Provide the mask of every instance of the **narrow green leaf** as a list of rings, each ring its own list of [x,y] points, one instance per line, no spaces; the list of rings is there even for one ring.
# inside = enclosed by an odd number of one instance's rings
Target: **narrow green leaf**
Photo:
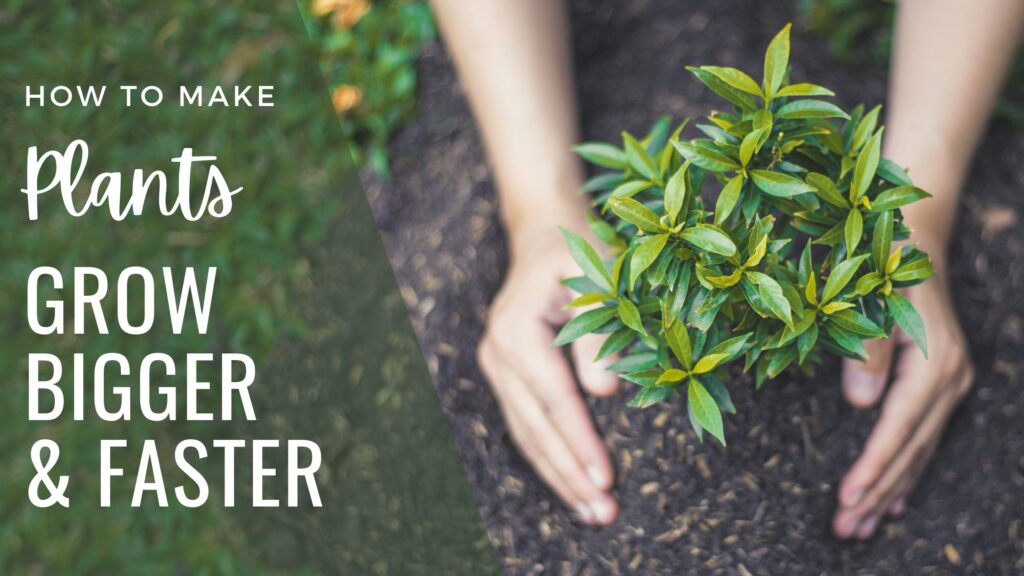
[[[659,403],[670,397],[674,390],[668,387],[644,387],[630,402],[628,406],[643,409]]]
[[[752,111],[758,109],[758,102],[756,97],[736,89],[729,85],[719,78],[707,71],[700,68],[691,66],[686,69],[695,75],[700,81],[717,94],[741,110],[746,111]]]
[[[700,167],[713,172],[718,172],[735,171],[740,169],[741,165],[733,159],[723,153],[714,151],[704,147],[700,147],[688,142],[676,140],[673,144],[682,157],[690,161],[694,164]]]
[[[675,368],[671,368],[664,371],[658,378],[655,383],[655,385],[659,385],[667,383],[674,383],[682,381],[687,375],[684,371]]]
[[[811,186],[819,198],[831,205],[839,208],[848,210],[851,204],[842,195],[833,181],[825,175],[819,173],[811,172],[805,178],[806,182]]]
[[[611,144],[600,142],[586,142],[574,146],[573,149],[577,154],[587,161],[593,164],[612,169],[620,170],[625,168],[627,164],[626,155],[624,151]]]
[[[657,259],[660,255],[670,237],[670,234],[659,234],[652,236],[648,236],[633,253],[630,262],[629,274],[630,276],[630,286],[633,286],[642,273],[650,267]]]
[[[613,190],[610,197],[621,198],[631,198],[644,191],[649,189],[654,186],[651,182],[644,180],[630,180],[622,183]]]
[[[739,198],[744,181],[742,175],[736,175],[723,187],[716,202],[714,224],[720,227],[731,214]]]
[[[677,361],[688,370],[692,368],[692,346],[688,331],[683,322],[674,322],[665,332],[666,340]]]
[[[724,426],[720,410],[714,399],[701,383],[695,379],[691,379],[688,385],[688,400],[695,416],[702,428],[706,430],[724,446],[726,442],[724,436]]]
[[[753,271],[749,271],[745,274],[758,286],[758,294],[764,303],[772,313],[776,317],[783,321],[789,327],[793,328],[792,311],[791,306],[789,301],[786,297],[781,286],[776,280],[769,276],[760,272]]]
[[[872,257],[875,270],[880,272],[883,271],[891,248],[893,229],[893,211],[885,211],[876,219],[872,242]]]
[[[798,178],[779,172],[767,170],[751,170],[750,175],[755,185],[767,194],[782,198],[789,198],[803,193],[814,192],[814,188]]]
[[[914,341],[926,358],[928,354],[927,347],[926,329],[923,320],[912,304],[900,294],[894,291],[887,296],[885,300],[888,309],[892,315],[893,319],[903,332],[907,334]]]
[[[736,414],[735,408],[728,390],[723,381],[713,375],[709,375],[702,378],[702,382],[715,401],[719,408],[730,414]]]
[[[624,297],[620,297],[618,302],[617,313],[622,322],[628,327],[643,335],[648,334],[643,325],[640,314],[635,304],[629,299]]]
[[[848,119],[849,117],[844,111],[834,104],[825,101],[809,99],[788,102],[775,112],[775,118],[780,119],[802,119],[825,118],[837,118]]]
[[[843,290],[853,277],[867,255],[861,255],[856,257],[847,259],[835,266],[829,276],[824,287],[821,298],[822,304],[826,304]]]
[[[768,46],[765,56],[763,88],[765,94],[769,99],[773,97],[782,85],[788,65],[790,50],[790,33],[791,25],[787,24],[774,38]]]
[[[561,231],[569,249],[570,255],[581,269],[585,276],[605,291],[609,292],[613,290],[612,280],[608,270],[598,253],[587,241],[577,234],[563,227]]]
[[[740,70],[733,68],[713,66],[703,66],[699,68],[710,73],[732,87],[743,92],[759,97],[763,97],[762,90],[752,78]]]
[[[754,154],[756,154],[760,146],[765,129],[755,129],[748,133],[743,139],[740,146],[740,161],[742,166],[746,168]]]
[[[775,94],[775,97],[795,97],[818,96],[834,96],[835,93],[824,87],[808,83],[798,83],[789,85],[784,87]]]
[[[624,142],[626,159],[629,166],[638,173],[642,175],[649,180],[654,181],[658,181],[659,177],[657,165],[655,161],[641,144],[631,135],[623,131],[622,136]]]
[[[848,255],[854,254],[856,249],[860,242],[863,232],[863,217],[859,209],[853,207],[848,214],[844,225],[846,246]]]
[[[851,152],[859,152],[864,145],[875,131],[881,107],[877,105],[858,122],[851,144]]]
[[[664,201],[665,209],[672,223],[675,223],[681,210],[684,206],[687,195],[687,173],[690,163],[686,162],[669,180],[665,189]]]
[[[880,327],[863,315],[852,309],[846,309],[834,313],[829,316],[829,321],[834,323],[849,332],[862,337],[871,339],[876,338],[885,338],[885,333]]]
[[[851,199],[858,200],[866,194],[876,175],[880,157],[882,130],[879,130],[867,143],[858,156],[854,171],[854,175],[851,184]]]
[[[736,254],[737,250],[735,245],[731,238],[719,228],[705,224],[697,224],[697,225],[684,229],[680,235],[682,239],[699,248],[706,251],[728,257]]]
[[[623,327],[611,334],[602,345],[597,355],[594,359],[595,361],[604,359],[619,352],[635,341],[637,337],[635,331],[627,327]]]
[[[628,222],[647,232],[656,233],[664,231],[657,214],[636,200],[629,198],[613,198],[609,199],[608,204],[609,208],[619,217]]]
[[[912,186],[900,186],[883,191],[872,202],[872,211],[877,212],[889,211],[912,203],[921,199],[932,197],[925,190]]]
[[[562,346],[575,340],[600,328],[616,317],[617,313],[616,309],[608,307],[603,307],[585,312],[570,321],[561,329],[554,342],[555,346]]]

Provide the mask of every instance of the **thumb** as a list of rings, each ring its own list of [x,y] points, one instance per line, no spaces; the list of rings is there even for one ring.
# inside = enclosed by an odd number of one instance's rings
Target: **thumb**
[[[869,356],[866,362],[848,359],[844,359],[842,379],[842,385],[844,396],[855,408],[870,408],[878,402],[890,373],[895,347],[895,336],[885,339],[868,340],[864,344]]]
[[[597,396],[610,396],[617,392],[619,387],[617,375],[606,368],[614,361],[614,356],[599,360],[595,359],[608,336],[604,334],[588,334],[574,342],[572,351],[577,375],[583,388],[590,394]]]

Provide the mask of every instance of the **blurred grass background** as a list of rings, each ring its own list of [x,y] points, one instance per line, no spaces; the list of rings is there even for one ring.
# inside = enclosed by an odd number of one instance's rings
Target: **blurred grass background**
[[[260,531],[250,520],[211,504],[196,510],[115,507],[97,513],[99,438],[127,438],[134,454],[144,437],[166,446],[183,437],[233,437],[228,424],[150,423],[142,419],[110,424],[69,423],[67,417],[47,424],[27,422],[27,353],[31,351],[58,353],[69,371],[71,354],[82,351],[88,359],[115,349],[134,361],[155,350],[179,359],[188,351],[244,351],[260,362],[282,337],[303,337],[306,329],[295,303],[311,290],[308,251],[324,239],[326,224],[335,207],[328,177],[353,171],[349,152],[359,164],[386,176],[388,134],[415,113],[415,60],[422,44],[434,37],[430,14],[423,2],[408,0],[299,0],[311,44],[298,40],[296,3],[280,0],[75,2],[7,0],[0,9],[0,88],[3,94],[0,122],[4,153],[0,207],[0,343],[7,399],[0,408],[5,432],[0,441],[0,574],[278,574],[261,562],[261,543],[247,537]],[[34,336],[25,320],[26,278],[39,265],[57,266],[68,279],[74,265],[95,265],[112,274],[128,266],[218,267],[212,332],[203,337],[186,328],[185,334],[169,339],[158,283],[157,325],[149,335]],[[169,160],[187,146],[218,157],[218,164],[233,186],[245,186],[229,219],[188,224],[150,209],[141,217],[113,225],[100,208],[83,218],[68,218],[54,192],[42,198],[39,222],[27,223],[23,194],[26,146],[61,150],[76,137],[87,139],[91,154],[85,184],[101,170],[164,169],[173,188],[176,174]],[[24,494],[33,474],[27,448],[40,437],[54,438],[62,445],[61,468],[73,476],[71,499],[81,503],[66,511],[36,510]],[[196,110],[176,107],[177,85],[275,84],[278,106],[271,110]],[[23,108],[24,85],[109,85],[106,108]],[[158,84],[167,98],[160,107],[120,110],[118,84]],[[339,140],[337,126],[317,120],[329,98],[340,117],[345,140]],[[329,160],[316,171],[298,170],[294,159],[316,154]],[[317,58],[328,81],[302,72]],[[109,324],[115,316],[114,299],[104,303]],[[137,459],[123,462],[131,479]],[[179,479],[165,466],[169,486]],[[292,564],[285,573],[305,573]]]

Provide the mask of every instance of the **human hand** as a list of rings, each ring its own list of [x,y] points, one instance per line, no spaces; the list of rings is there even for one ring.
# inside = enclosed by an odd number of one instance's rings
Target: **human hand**
[[[571,313],[563,309],[572,299],[570,291],[559,281],[579,273],[555,224],[521,227],[510,234],[512,261],[505,282],[491,306],[485,335],[478,348],[478,360],[497,398],[513,439],[520,451],[551,488],[589,524],[609,524],[618,516],[618,505],[608,494],[613,478],[613,469],[606,447],[595,429],[573,374],[560,349],[552,347],[556,329],[570,319]],[[607,361],[593,362],[605,337],[590,335],[573,343],[573,354],[580,383],[587,392],[601,396],[613,395],[618,389],[618,378],[606,369]],[[581,232],[586,230],[585,220],[572,227]],[[572,219],[579,220],[584,210],[578,209]]]
[[[839,492],[839,508],[833,520],[833,531],[841,538],[870,538],[884,515],[900,515],[906,507],[906,498],[934,453],[950,415],[972,385],[973,371],[965,338],[956,316],[942,267],[936,266],[937,275],[932,280],[910,288],[906,294],[924,320],[929,352],[927,360],[902,332],[889,339],[865,343],[871,358],[865,363],[847,360],[844,365],[843,388],[846,398],[857,408],[869,408],[877,403],[888,378],[897,346],[901,348],[895,367],[894,379],[882,408],[880,418],[867,443],[861,456],[843,479]]]

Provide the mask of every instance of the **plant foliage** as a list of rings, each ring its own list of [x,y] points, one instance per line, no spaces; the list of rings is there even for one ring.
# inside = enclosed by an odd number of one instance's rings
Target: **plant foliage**
[[[607,169],[584,184],[603,218],[591,218],[592,230],[615,257],[608,261],[579,235],[563,231],[571,253],[584,274],[564,282],[581,296],[569,305],[588,309],[563,327],[555,342],[561,346],[591,332],[610,335],[598,358],[622,354],[609,368],[640,388],[630,404],[643,408],[684,393],[691,424],[701,439],[705,431],[725,444],[721,411],[735,412],[725,381],[730,364],[754,373],[757,387],[794,365],[807,366],[820,362],[822,349],[850,358],[867,358],[862,339],[887,337],[897,325],[925,350],[924,328],[917,312],[895,289],[921,283],[933,273],[930,258],[914,246],[893,244],[909,236],[900,208],[929,195],[911,183],[905,171],[880,155],[883,127],[878,125],[879,106],[867,111],[860,105],[848,114],[826,99],[834,93],[816,84],[788,82],[789,25],[768,46],[761,83],[737,69],[712,66],[689,67],[690,72],[732,106],[732,111],[714,113],[695,126],[701,137],[682,138],[685,121],[671,133],[669,120],[663,117],[642,140],[624,132],[621,146],[591,141],[575,148],[588,162]]]

